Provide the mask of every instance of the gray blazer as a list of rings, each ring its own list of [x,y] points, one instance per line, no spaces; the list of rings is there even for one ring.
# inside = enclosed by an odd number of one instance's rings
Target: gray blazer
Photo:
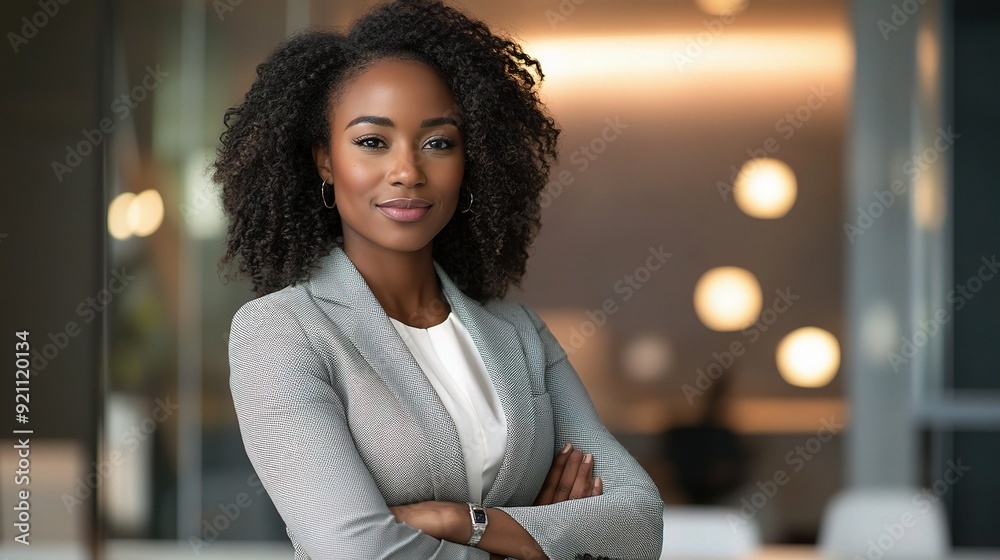
[[[337,245],[306,281],[248,302],[233,317],[230,340],[231,388],[244,445],[250,460],[287,527],[297,559],[489,559],[484,550],[437,539],[396,520],[387,507],[430,500],[465,503],[469,497],[463,456],[455,423],[355,266]],[[496,481],[481,503],[505,511],[527,530],[552,560],[569,559],[585,553],[623,559],[657,559],[661,551],[663,502],[651,478],[601,423],[589,396],[561,346],[538,316],[524,304],[497,299],[482,304],[462,293],[435,260],[434,265],[447,299],[479,350],[495,386],[508,423],[507,448]],[[556,452],[566,442],[595,455],[594,471],[604,482],[604,495],[532,507]]]

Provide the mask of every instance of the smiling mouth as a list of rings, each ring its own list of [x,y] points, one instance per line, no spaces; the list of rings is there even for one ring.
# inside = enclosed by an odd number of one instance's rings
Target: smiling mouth
[[[400,207],[384,206],[378,205],[379,211],[391,219],[398,222],[413,222],[419,220],[429,213],[430,206],[423,206],[408,208]]]
[[[424,208],[429,207],[433,204],[426,200],[418,198],[394,198],[375,205],[381,208],[403,208],[407,209],[416,208]]]

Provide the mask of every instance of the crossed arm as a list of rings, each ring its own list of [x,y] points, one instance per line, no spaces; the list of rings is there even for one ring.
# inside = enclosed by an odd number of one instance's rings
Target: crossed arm
[[[593,458],[568,444],[556,456],[544,483],[533,505],[546,505],[574,499],[602,495],[602,483],[599,477],[593,478]],[[437,501],[427,501],[413,504],[389,507],[397,521],[403,522],[436,538],[462,544],[467,543],[473,532],[467,504]],[[547,559],[539,545],[524,528],[507,513],[499,509],[488,508],[489,524],[477,547],[491,553],[491,560],[502,560],[506,557],[514,557],[526,560]]]

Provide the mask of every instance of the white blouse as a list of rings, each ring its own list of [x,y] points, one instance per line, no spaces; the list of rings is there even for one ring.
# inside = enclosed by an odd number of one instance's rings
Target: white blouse
[[[444,322],[425,329],[410,326],[390,317],[392,323],[431,383],[455,422],[462,447],[469,487],[470,501],[480,503],[493,484],[502,461],[506,445],[507,429],[506,420],[499,399],[476,347],[464,326],[452,310]]]

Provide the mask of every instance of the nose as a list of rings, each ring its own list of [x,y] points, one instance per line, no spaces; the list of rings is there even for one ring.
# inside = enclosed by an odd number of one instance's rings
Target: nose
[[[419,150],[412,147],[401,147],[394,156],[392,160],[391,166],[387,174],[387,181],[394,186],[398,186],[408,188],[424,184],[427,179],[422,170],[422,155]]]

